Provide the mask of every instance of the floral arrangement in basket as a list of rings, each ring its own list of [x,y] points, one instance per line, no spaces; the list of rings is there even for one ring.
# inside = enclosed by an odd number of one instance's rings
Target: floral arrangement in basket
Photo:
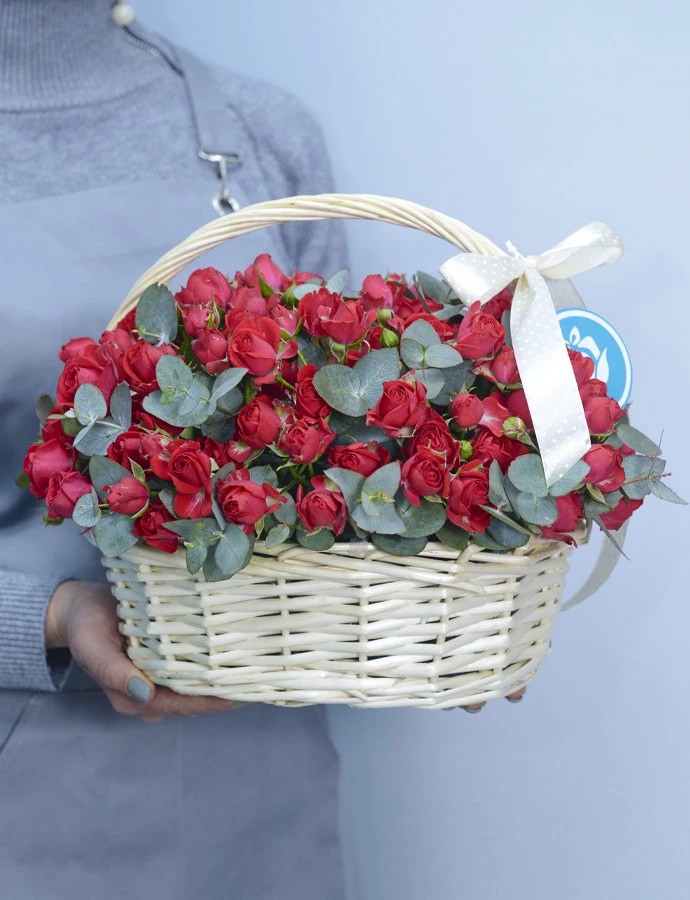
[[[316,550],[327,550],[338,540],[367,539],[389,554],[415,556],[433,539],[460,551],[470,542],[500,552],[525,545],[533,534],[574,544],[576,530],[595,520],[610,536],[641,506],[647,494],[682,503],[662,479],[666,473],[659,447],[629,424],[627,414],[594,376],[594,363],[587,355],[567,350],[593,446],[559,478],[547,481],[511,338],[510,315],[515,285],[467,308],[448,285],[420,271],[410,280],[397,274],[367,276],[358,294],[348,293],[346,269],[327,280],[308,271],[285,275],[266,254],[229,280],[213,268],[196,270],[175,296],[162,284],[150,284],[135,308],[97,341],[82,336],[69,341],[58,354],[64,363],[55,401],[44,396],[37,405],[42,437],[29,448],[19,482],[47,503],[46,523],[56,524],[71,517],[107,557],[119,556],[139,541],[170,554],[185,546],[187,569],[212,581],[225,580],[247,565],[258,537],[270,548],[291,541]]]

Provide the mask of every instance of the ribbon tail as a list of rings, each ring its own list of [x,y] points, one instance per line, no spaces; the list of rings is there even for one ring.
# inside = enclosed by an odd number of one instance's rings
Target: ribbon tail
[[[493,297],[521,275],[525,266],[514,258],[506,256],[494,257],[476,253],[461,253],[448,260],[440,266],[439,271],[443,278],[453,289],[461,300],[468,306],[477,301],[484,303]]]
[[[549,486],[559,480],[591,447],[590,436],[578,388],[552,300],[546,282],[536,269],[530,268],[519,279],[513,300],[511,315],[511,333],[516,360],[542,458],[546,481]]]

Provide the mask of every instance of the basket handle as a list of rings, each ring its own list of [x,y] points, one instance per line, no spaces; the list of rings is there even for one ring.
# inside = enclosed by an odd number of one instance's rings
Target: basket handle
[[[494,256],[504,256],[504,252],[491,241],[456,219],[427,207],[398,198],[367,194],[341,194],[340,193],[296,196],[253,204],[202,226],[165,254],[138,279],[107,326],[109,330],[135,306],[143,291],[153,283],[167,283],[187,265],[209,250],[231,239],[270,226],[298,220],[352,219],[375,220],[417,229],[436,236],[463,250]]]

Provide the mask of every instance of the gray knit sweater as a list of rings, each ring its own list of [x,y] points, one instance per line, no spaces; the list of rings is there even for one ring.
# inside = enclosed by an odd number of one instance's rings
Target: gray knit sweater
[[[154,179],[207,178],[212,185],[216,176],[214,167],[197,156],[197,143],[183,80],[170,62],[143,49],[109,19],[111,0],[0,0],[0,203],[11,204],[120,183]],[[273,85],[225,70],[216,70],[229,102],[243,116],[255,139],[257,157],[272,197],[332,191],[330,164],[319,126],[296,98]],[[62,670],[58,656],[44,652],[44,615],[56,582],[20,572],[0,572],[0,687],[49,691],[59,689]],[[346,252],[341,222],[280,225],[296,267],[330,274],[345,264]]]

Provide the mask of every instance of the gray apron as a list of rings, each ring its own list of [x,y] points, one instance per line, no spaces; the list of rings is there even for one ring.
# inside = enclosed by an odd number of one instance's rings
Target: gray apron
[[[148,900],[154,892],[168,900],[340,900],[344,895],[337,813],[338,758],[328,732],[324,707],[283,710],[269,705],[194,719],[171,718],[152,726],[114,712],[99,686],[72,662],[62,692],[0,691],[0,896],[9,900]],[[53,394],[61,366],[56,353],[73,336],[98,336],[135,279],[164,252],[211,218],[215,182],[201,179],[115,186],[0,208],[3,266],[2,351],[0,355],[1,474],[0,489],[0,567],[64,578],[104,580],[97,553],[69,522],[58,528],[43,527],[35,501],[12,485],[27,447],[38,431],[32,405],[41,393]],[[174,52],[184,74],[201,149],[209,153],[241,153],[243,164],[232,172],[232,192],[242,206],[269,198],[248,131],[227,106],[207,67],[178,49]],[[232,274],[245,268],[259,253],[268,252],[288,272],[294,267],[277,228],[233,240],[199,262]]]

